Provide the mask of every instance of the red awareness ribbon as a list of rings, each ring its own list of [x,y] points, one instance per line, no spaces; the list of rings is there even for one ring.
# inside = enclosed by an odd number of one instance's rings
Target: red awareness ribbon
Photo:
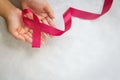
[[[22,12],[22,15],[23,21],[25,24],[26,25],[32,29],[33,29],[32,46],[34,48],[39,48],[41,44],[41,32],[47,33],[54,36],[59,36],[66,32],[67,31],[71,28],[72,20],[72,16],[75,17],[87,20],[93,20],[98,18],[103,15],[107,12],[108,12],[111,7],[111,6],[113,2],[113,0],[105,0],[104,3],[104,4],[101,14],[98,14],[84,11],[76,9],[71,7],[65,12],[63,16],[64,20],[65,28],[63,31],[55,28],[55,27],[41,23],[38,18],[32,11],[28,9],[24,9]],[[32,14],[33,16],[33,20],[30,19],[24,16],[27,14]]]

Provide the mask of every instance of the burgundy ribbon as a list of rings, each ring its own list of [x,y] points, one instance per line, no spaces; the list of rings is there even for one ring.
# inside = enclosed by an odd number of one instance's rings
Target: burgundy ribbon
[[[93,20],[97,18],[98,18],[103,15],[107,12],[108,12],[108,11],[111,7],[113,0],[105,0],[104,3],[104,4],[101,14],[98,14],[84,11],[76,9],[71,7],[65,12],[63,16],[64,20],[65,28],[63,31],[55,28],[55,27],[44,24],[40,22],[38,18],[33,12],[28,9],[24,9],[22,12],[22,15],[23,21],[26,25],[32,29],[33,29],[33,36],[32,40],[33,39],[32,43],[32,47],[36,47],[36,48],[40,47],[41,43],[41,32],[47,33],[54,36],[59,36],[66,32],[67,31],[71,28],[72,20],[72,16],[75,17],[88,20]],[[33,16],[33,20],[30,19],[24,16],[27,14],[30,14],[31,12]]]

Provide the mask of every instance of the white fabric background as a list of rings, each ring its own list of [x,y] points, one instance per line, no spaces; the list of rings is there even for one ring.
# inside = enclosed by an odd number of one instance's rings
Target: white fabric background
[[[71,30],[70,30],[63,35],[59,37],[56,37],[52,39],[48,39],[45,45],[38,49],[32,49],[30,44],[24,43],[13,38],[6,30],[6,26],[4,21],[1,17],[0,20],[0,80],[120,80],[120,21],[120,1],[118,0],[114,0],[114,2],[110,11],[99,19],[91,21],[81,20],[82,19],[73,18],[73,22]],[[101,9],[102,9],[103,3],[104,0],[50,0],[47,2],[49,2],[53,9],[55,13],[56,19],[55,17],[55,22],[57,26],[59,29],[63,29],[63,22],[62,15],[66,9],[70,6],[87,11],[93,12],[100,13]],[[10,0],[17,5],[19,5],[17,0]]]

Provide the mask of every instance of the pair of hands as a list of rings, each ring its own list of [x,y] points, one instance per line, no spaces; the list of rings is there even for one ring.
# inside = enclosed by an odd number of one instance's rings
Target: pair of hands
[[[24,24],[22,20],[21,14],[22,12],[20,9],[16,8],[9,16],[7,20],[8,28],[9,31],[14,37],[23,41],[31,43],[32,41],[32,33],[33,33],[32,29],[29,28],[25,25]],[[54,26],[54,22],[53,21],[54,15],[52,10],[47,1],[43,0],[20,0],[20,2],[23,10],[24,9],[29,9],[35,13],[38,17],[41,22],[46,24],[49,25]],[[44,44],[45,40],[50,36],[47,34],[42,32],[41,39],[41,43]],[[27,17],[31,18],[30,14],[29,16],[28,14]]]

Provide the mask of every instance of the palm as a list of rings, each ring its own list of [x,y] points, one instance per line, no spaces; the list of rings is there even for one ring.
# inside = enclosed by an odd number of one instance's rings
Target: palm
[[[30,29],[26,26],[23,24],[21,17],[21,11],[18,9],[13,12],[15,13],[10,14],[9,18],[7,20],[8,30],[14,37],[23,41],[25,41],[31,43],[32,42],[32,38],[31,37],[32,33],[31,29]]]

